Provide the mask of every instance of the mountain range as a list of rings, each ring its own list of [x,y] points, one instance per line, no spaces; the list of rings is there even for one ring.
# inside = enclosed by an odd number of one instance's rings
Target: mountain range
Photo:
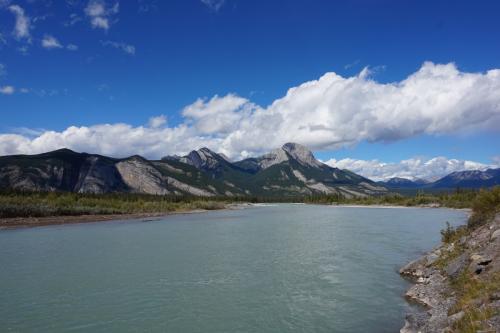
[[[385,181],[378,182],[379,185],[392,189],[430,189],[435,190],[442,189],[465,188],[474,188],[472,189],[485,188],[500,185],[500,168],[495,169],[488,169],[483,171],[479,170],[471,170],[454,172],[443,177],[435,181],[431,182],[419,179],[413,180],[395,177]]]
[[[149,160],[137,155],[119,159],[95,154],[79,153],[66,149],[35,155],[16,155],[0,157],[0,188],[36,191],[68,191],[82,193],[100,193],[123,192],[157,194],[209,196],[299,196],[321,194],[337,194],[348,197],[374,195],[386,193],[387,188],[352,172],[331,167],[318,161],[307,148],[295,143],[288,143],[263,156],[232,162],[225,156],[214,152],[207,148],[202,148],[191,152],[185,156],[167,156],[159,160]]]
[[[299,144],[289,143],[260,157],[255,157],[233,162],[222,154],[216,153],[207,148],[191,151],[187,156],[167,156],[159,160],[149,160],[137,155],[124,158],[114,158],[95,154],[79,153],[67,149],[63,149],[36,155],[13,155],[0,157],[0,189],[8,189],[38,191],[67,191],[81,193],[111,193],[116,192],[170,195],[219,196],[298,196],[328,194],[337,194],[347,197],[378,195],[393,191],[423,189],[479,188],[500,185],[500,169],[479,170],[455,172],[433,182],[400,178],[394,178],[381,182],[374,182],[350,171],[331,167],[317,160],[309,149]]]

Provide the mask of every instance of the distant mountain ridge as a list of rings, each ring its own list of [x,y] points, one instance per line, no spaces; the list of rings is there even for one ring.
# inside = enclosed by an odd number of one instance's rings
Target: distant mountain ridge
[[[165,195],[228,196],[299,196],[319,194],[339,194],[347,197],[372,195],[386,193],[387,189],[370,180],[349,171],[330,167],[317,160],[309,149],[296,143],[288,143],[265,155],[232,163],[226,156],[214,152],[207,148],[202,148],[191,152],[185,156],[168,156],[156,161],[146,159],[137,155],[126,158],[118,159],[95,154],[79,153],[66,149],[35,155],[16,155],[0,157],[0,189],[10,189],[44,191],[66,191],[86,193],[133,192]]]
[[[495,169],[488,169],[484,171],[478,170],[462,171],[458,172],[454,172],[432,183],[432,188],[444,188],[459,187],[470,188],[491,187],[496,185],[500,185],[500,168]]]
[[[377,182],[381,185],[391,189],[440,189],[463,188],[486,188],[498,185],[500,185],[500,168],[495,169],[479,170],[470,170],[454,172],[441,178],[432,182],[428,182],[421,180],[412,180],[403,178],[395,177],[385,181]]]

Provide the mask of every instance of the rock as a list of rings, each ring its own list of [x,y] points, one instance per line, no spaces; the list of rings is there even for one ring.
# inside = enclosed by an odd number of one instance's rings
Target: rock
[[[474,254],[470,256],[470,259],[473,261],[478,261],[482,256],[478,254]]]
[[[455,321],[457,321],[463,318],[465,314],[464,311],[460,311],[460,312],[454,314],[448,317],[448,322],[451,326]]]
[[[317,160],[309,149],[299,144],[295,143],[285,143],[281,149],[288,153],[291,157],[304,166],[315,167],[320,167],[322,163]]]
[[[454,259],[451,263],[450,262],[446,268],[446,274],[452,278],[457,278],[459,274],[463,271],[467,263],[467,256],[465,253]]]
[[[439,254],[437,254],[434,252],[426,256],[427,266],[429,266],[433,264],[438,258],[439,260]]]
[[[460,255],[448,263],[444,273],[435,266],[434,259],[439,254],[436,249],[429,254],[414,261],[401,269],[402,274],[415,278],[416,283],[407,291],[406,297],[423,305],[427,308],[418,315],[412,314],[407,316],[405,326],[401,331],[405,333],[414,332],[446,332],[451,333],[456,331],[452,326],[466,315],[461,311],[448,317],[449,312],[457,302],[458,293],[454,290],[451,279],[456,278],[466,269],[477,274],[473,279],[480,281],[487,281],[500,271],[500,214],[497,214],[494,221],[471,231],[466,237],[461,239],[455,244],[443,244],[440,248],[445,255],[459,251]],[[483,295],[467,300],[467,307],[484,311],[488,308],[493,309],[494,316],[488,319],[476,322],[487,332],[500,332],[500,318],[498,314],[500,309],[500,291],[490,290],[486,299]]]
[[[484,255],[474,254],[470,256],[471,262],[472,260],[471,267],[473,267],[475,271],[476,270],[482,270],[487,266],[493,261],[492,257],[488,255]]]
[[[405,325],[400,331],[400,333],[416,333],[421,331],[420,327],[424,326],[428,321],[430,317],[430,315],[426,312],[420,312],[418,313],[410,313],[406,315],[405,321]]]
[[[495,301],[500,300],[500,291],[498,292],[496,292],[491,295],[490,298],[491,301]]]
[[[418,259],[411,262],[402,268],[400,269],[399,273],[404,276],[411,277],[409,278],[417,279],[423,276],[424,272],[423,270],[424,268],[424,261],[425,263],[427,258],[423,257]]]
[[[495,231],[494,231],[491,236],[491,240],[494,240],[500,237],[500,229],[499,229]]]
[[[500,315],[497,315],[493,317],[488,319],[487,321],[487,325],[491,327],[493,329],[498,329],[500,326]]]

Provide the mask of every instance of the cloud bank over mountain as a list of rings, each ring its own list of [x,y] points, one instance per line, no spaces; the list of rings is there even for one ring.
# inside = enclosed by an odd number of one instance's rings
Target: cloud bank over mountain
[[[472,73],[460,71],[455,64],[435,64],[427,61],[415,72],[402,81],[390,83],[379,83],[370,76],[370,71],[366,68],[356,76],[344,77],[332,72],[327,73],[317,80],[307,82],[289,89],[285,96],[264,107],[253,103],[246,98],[233,94],[198,100],[182,109],[183,122],[175,126],[169,126],[165,121],[141,126],[120,123],[89,126],[72,126],[62,131],[47,131],[35,136],[9,133],[0,135],[0,155],[19,153],[37,153],[65,147],[75,150],[98,153],[120,157],[139,153],[149,158],[157,158],[169,154],[183,154],[193,149],[205,146],[234,158],[256,155],[289,141],[298,142],[315,150],[336,149],[363,141],[374,142],[392,142],[423,134],[438,135],[465,132],[473,133],[483,130],[498,130],[500,126],[500,69],[493,69],[483,73]]]
[[[376,160],[360,160],[348,158],[339,160],[331,159],[324,162],[328,165],[342,169],[347,169],[366,177],[376,181],[385,180],[395,177],[405,178],[413,180],[419,179],[430,180],[435,180],[456,171],[473,170],[484,170],[499,167],[498,165],[490,165],[466,160],[450,159],[441,156],[429,159],[421,158],[413,158],[401,161],[397,163],[387,163]]]

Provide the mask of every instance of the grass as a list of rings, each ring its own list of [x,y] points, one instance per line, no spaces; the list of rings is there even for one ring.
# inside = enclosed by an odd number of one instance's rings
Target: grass
[[[500,314],[489,305],[490,301],[490,295],[500,290],[500,271],[483,280],[478,280],[472,273],[465,271],[457,278],[452,281],[451,286],[457,295],[457,301],[454,306],[450,309],[449,314],[453,314],[462,311],[464,312],[463,317],[454,323],[453,328],[458,332],[462,332],[467,333],[485,329],[484,323],[487,319]],[[479,304],[484,304],[480,307],[476,306]]]
[[[490,190],[481,190],[478,194],[474,199],[472,203],[472,214],[468,222],[468,228],[474,229],[486,223],[491,219],[498,213],[500,213],[500,186],[496,186]]]
[[[446,224],[446,228],[441,231],[441,240],[443,244],[450,245],[453,247],[450,251],[442,251],[441,256],[435,261],[434,265],[443,271],[449,264],[452,261],[463,253],[464,249],[464,245],[460,241],[461,238],[468,235],[470,233],[469,229],[465,226],[460,226],[456,228],[452,227],[447,221]]]
[[[469,235],[472,231],[491,220],[496,214],[500,212],[500,187],[498,186],[488,190],[481,190],[475,194],[469,205],[472,209],[472,213],[467,222],[467,225],[454,228],[447,222],[447,225],[445,229],[441,230],[441,239],[444,244],[453,244],[453,250],[442,253],[440,257],[436,262],[436,267],[443,269],[454,259],[458,257],[464,250],[464,246],[460,243],[460,239],[465,236]]]
[[[485,321],[490,318],[496,315],[500,315],[499,311],[494,309],[489,305],[491,301],[491,295],[500,290],[500,272],[493,272],[489,274],[483,274],[479,276],[465,269],[458,277],[450,280],[450,286],[456,296],[457,300],[449,311],[449,316],[463,311],[463,316],[453,324],[454,332],[459,332],[470,333],[485,329]],[[451,227],[448,222],[446,228],[441,232],[443,244],[454,245],[450,251],[443,251],[440,258],[433,264],[443,272],[450,262],[462,254],[466,250],[465,245],[460,242],[460,239],[465,236],[469,236],[473,231],[489,222],[496,214],[500,212],[500,187],[495,187],[489,190],[482,190],[476,194],[470,205],[472,209],[472,213],[466,225],[456,228]]]
[[[25,217],[36,217],[82,215],[126,214],[143,213],[163,213],[201,209],[209,210],[225,208],[226,202],[222,200],[212,200],[204,198],[186,197],[180,198],[176,197],[134,194],[104,194],[98,195],[61,192],[31,192],[27,193],[17,192],[2,192],[0,196],[0,218]]]
[[[446,244],[454,244],[458,242],[462,237],[468,235],[469,233],[466,227],[464,226],[460,226],[456,228],[452,227],[449,223],[450,222],[446,222],[446,228],[442,230],[441,231],[441,241]]]

